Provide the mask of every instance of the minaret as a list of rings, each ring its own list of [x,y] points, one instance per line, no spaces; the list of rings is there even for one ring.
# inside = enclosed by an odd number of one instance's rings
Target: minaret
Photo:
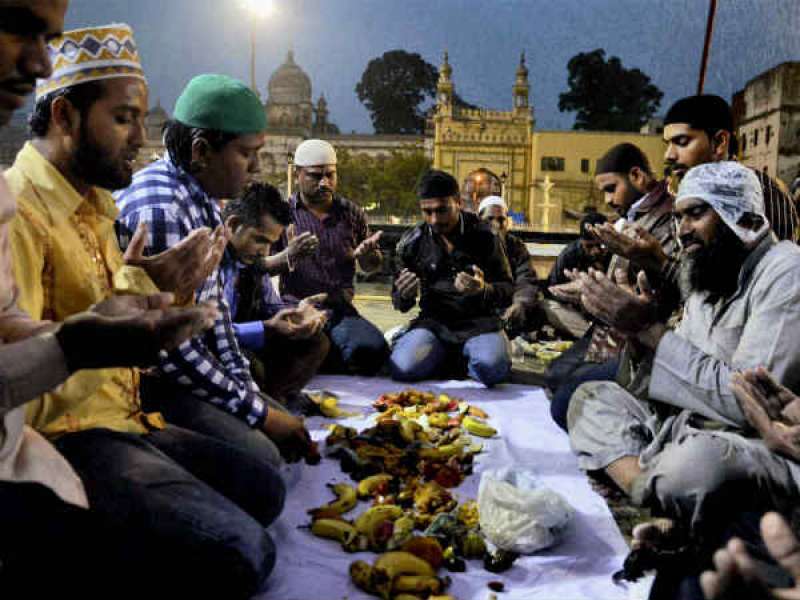
[[[328,127],[328,121],[329,111],[327,107],[327,102],[323,94],[321,94],[317,102],[315,110],[316,121],[314,128],[316,134],[323,135],[327,133]]]
[[[445,114],[452,115],[454,90],[454,86],[451,79],[452,72],[452,68],[448,61],[448,52],[445,50],[443,62],[439,70],[439,77],[437,85],[437,114],[441,115]]]
[[[516,78],[513,90],[513,104],[515,115],[523,114],[530,115],[529,102],[529,91],[530,87],[528,81],[528,69],[525,63],[525,55],[522,51],[519,65],[516,72]]]

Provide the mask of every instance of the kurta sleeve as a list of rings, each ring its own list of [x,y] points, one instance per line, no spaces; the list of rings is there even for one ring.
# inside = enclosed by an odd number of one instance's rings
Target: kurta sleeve
[[[729,363],[702,351],[688,339],[674,332],[667,332],[661,340],[655,354],[649,392],[652,398],[666,403],[693,410],[710,418],[742,426],[747,422],[730,388],[731,375],[736,371],[763,366],[770,370],[779,382],[796,392],[800,390],[800,271],[787,263],[780,269],[772,269],[762,273],[749,299],[749,312],[742,315],[743,325],[741,332],[719,332],[711,334],[719,345],[725,344],[727,334],[734,338],[735,348]]]

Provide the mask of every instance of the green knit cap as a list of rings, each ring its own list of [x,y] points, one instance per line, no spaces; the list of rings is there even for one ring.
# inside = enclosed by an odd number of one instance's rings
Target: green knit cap
[[[267,122],[264,108],[256,94],[246,84],[225,75],[213,74],[204,74],[195,77],[188,83],[176,102],[173,117],[178,121],[188,126],[237,134],[259,133],[266,129]]]

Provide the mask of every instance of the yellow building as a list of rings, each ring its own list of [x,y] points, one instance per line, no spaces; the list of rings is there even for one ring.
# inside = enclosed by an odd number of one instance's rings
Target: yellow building
[[[575,215],[582,213],[587,206],[593,206],[599,209],[603,206],[602,194],[596,190],[593,181],[597,160],[612,147],[620,143],[629,142],[640,148],[648,158],[652,169],[658,176],[662,171],[665,144],[661,135],[621,132],[580,131],[570,130],[548,131],[534,131],[532,138],[532,182],[527,213],[528,220],[537,231],[577,231],[578,221]]]
[[[527,78],[528,72],[522,56],[517,73],[517,79],[513,88],[514,110],[502,111],[483,109],[467,109],[454,104],[454,87],[451,77],[452,71],[446,52],[437,87],[437,105],[434,117],[434,167],[449,172],[460,181],[464,181],[476,170],[485,169],[499,178],[503,185],[505,198],[512,210],[523,212],[527,210],[532,171],[531,164],[531,136],[534,123],[532,111],[528,103],[529,88]]]
[[[437,88],[437,105],[434,120],[434,167],[450,172],[461,182],[470,182],[487,171],[501,182],[504,196],[511,210],[523,214],[531,229],[548,232],[577,231],[579,216],[587,206],[602,208],[602,195],[593,188],[593,176],[597,161],[608,149],[620,143],[629,142],[638,146],[648,157],[655,173],[661,174],[665,145],[660,134],[563,130],[559,131],[536,131],[532,108],[529,104],[528,70],[522,55],[512,90],[512,109],[508,111],[482,109],[465,109],[454,104],[454,86],[451,67],[446,52]]]

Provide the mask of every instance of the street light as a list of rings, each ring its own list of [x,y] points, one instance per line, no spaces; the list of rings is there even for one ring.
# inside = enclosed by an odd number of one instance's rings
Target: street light
[[[243,8],[254,18],[250,22],[250,48],[251,52],[250,69],[251,87],[257,94],[258,91],[255,74],[255,45],[256,29],[258,22],[272,15],[275,11],[275,4],[273,0],[241,0]]]

